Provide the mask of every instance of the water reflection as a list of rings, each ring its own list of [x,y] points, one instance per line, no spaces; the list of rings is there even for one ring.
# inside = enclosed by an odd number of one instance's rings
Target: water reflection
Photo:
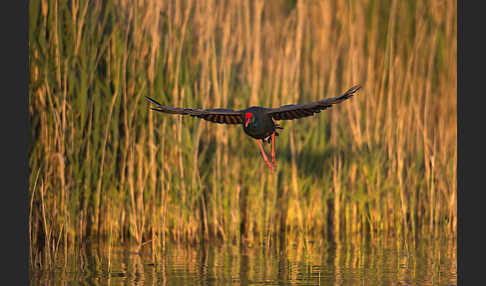
[[[451,238],[446,239],[422,240],[413,244],[406,244],[391,240],[361,243],[335,244],[317,241],[313,243],[286,243],[276,248],[210,244],[198,246],[189,246],[169,244],[163,252],[152,253],[147,249],[140,253],[135,252],[123,247],[109,249],[94,246],[68,254],[67,259],[59,256],[52,267],[34,266],[31,272],[31,285],[226,285],[456,285],[456,240]]]

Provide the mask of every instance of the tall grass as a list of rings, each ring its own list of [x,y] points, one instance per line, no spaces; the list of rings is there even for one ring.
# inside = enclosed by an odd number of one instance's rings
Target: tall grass
[[[30,2],[29,37],[30,93],[30,142],[29,157],[31,194],[30,237],[34,260],[37,254],[52,255],[90,239],[114,242],[132,242],[139,248],[149,242],[153,248],[163,246],[168,239],[191,242],[217,238],[232,242],[271,243],[278,234],[324,236],[337,240],[391,233],[398,236],[434,236],[445,232],[454,234],[456,227],[456,1],[388,1],[374,0],[352,1],[212,1],[34,0]],[[229,107],[240,109],[252,105],[276,106],[336,96],[356,83],[363,87],[355,97],[312,118],[280,122],[284,129],[277,138],[277,173],[270,173],[260,157],[256,142],[244,134],[240,126],[223,126],[195,119],[151,113],[143,96],[150,96],[167,105],[191,107]]]

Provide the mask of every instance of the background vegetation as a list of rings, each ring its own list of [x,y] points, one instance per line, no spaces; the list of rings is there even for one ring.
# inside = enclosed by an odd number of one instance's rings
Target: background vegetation
[[[372,238],[381,234],[415,238],[456,233],[456,1],[429,0],[425,1],[371,0],[349,1],[222,1],[32,0],[29,7],[30,131],[29,161],[30,173],[30,212],[29,233],[32,259],[45,252],[52,255],[91,239],[110,243],[129,242],[139,247],[150,244],[154,248],[162,247],[167,240],[194,242],[209,239],[248,243],[272,243],[280,233],[290,237],[325,237],[334,240]],[[240,109],[252,105],[275,106],[335,96],[360,83],[362,88],[355,97],[312,118],[280,122],[284,128],[277,139],[277,173],[271,174],[261,158],[255,141],[245,135],[241,127],[213,124],[200,120],[150,112],[145,96],[150,96],[167,105],[190,107],[229,107]]]

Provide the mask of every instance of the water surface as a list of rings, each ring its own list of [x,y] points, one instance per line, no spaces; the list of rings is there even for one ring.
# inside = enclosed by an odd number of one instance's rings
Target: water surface
[[[30,272],[31,285],[228,285],[457,285],[456,240],[451,238],[445,239],[420,240],[415,242],[402,242],[392,239],[370,242],[344,243],[337,244],[320,241],[313,241],[294,243],[289,242],[279,247],[251,246],[242,246],[230,244],[211,244],[192,246],[173,244],[167,244],[164,251],[153,253],[149,249],[134,253],[130,248],[120,246],[111,248],[95,246],[79,249],[68,254],[66,260],[60,253],[51,266],[34,266]]]

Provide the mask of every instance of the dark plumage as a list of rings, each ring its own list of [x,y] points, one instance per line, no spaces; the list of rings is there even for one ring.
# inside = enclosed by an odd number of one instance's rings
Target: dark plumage
[[[237,110],[221,108],[209,109],[201,109],[181,108],[166,106],[162,105],[153,99],[146,97],[150,102],[156,106],[151,108],[153,110],[173,114],[188,115],[204,119],[211,122],[225,124],[242,124],[246,134],[256,139],[260,147],[264,159],[268,166],[273,170],[273,164],[275,163],[274,142],[274,137],[279,135],[275,129],[283,129],[275,124],[273,120],[289,120],[301,118],[314,115],[322,110],[326,109],[351,97],[361,88],[358,84],[339,96],[325,99],[309,103],[285,105],[277,108],[251,107],[241,110]],[[261,144],[261,140],[270,142],[270,138],[272,145],[272,165],[270,164]]]

